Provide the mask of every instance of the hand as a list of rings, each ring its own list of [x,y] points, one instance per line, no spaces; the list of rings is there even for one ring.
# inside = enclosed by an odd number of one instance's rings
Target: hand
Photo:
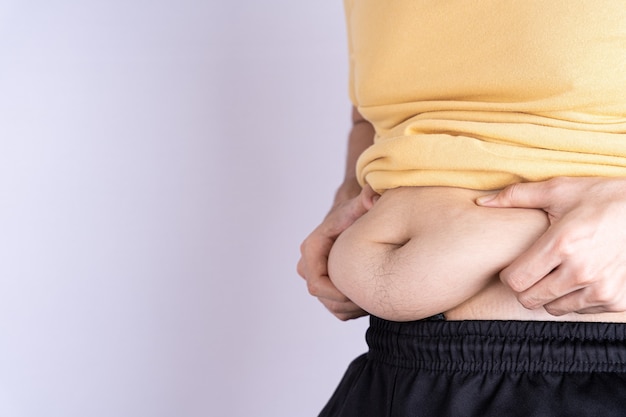
[[[500,273],[501,280],[518,294],[518,299],[526,308],[535,309],[542,306],[551,314],[557,316],[572,312],[585,313],[618,312],[626,311],[626,178],[575,178],[561,177],[542,182],[514,184],[493,195],[485,196],[477,200],[477,204],[488,207],[513,207],[542,209],[547,213],[551,224],[546,232],[524,253]]]
[[[347,320],[360,317],[367,313],[351,301],[335,287],[328,275],[327,261],[331,248],[338,236],[371,208],[378,196],[369,186],[365,186],[357,196],[350,198],[338,198],[336,203],[319,226],[305,239],[301,246],[301,256],[297,268],[298,272],[307,282],[307,286],[310,294],[318,298],[326,308],[338,318],[342,320]]]

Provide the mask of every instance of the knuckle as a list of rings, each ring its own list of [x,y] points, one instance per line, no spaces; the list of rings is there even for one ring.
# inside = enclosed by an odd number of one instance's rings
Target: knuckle
[[[519,295],[518,296],[518,300],[524,307],[528,309],[532,309],[537,307],[541,305],[541,301],[535,296],[526,294],[521,294]]]
[[[336,313],[331,311],[334,315],[336,317],[340,320],[344,322],[349,320],[354,317],[349,313],[343,312],[336,312]]]
[[[626,299],[625,301],[619,300],[614,301],[616,302],[611,303],[607,303],[601,307],[604,307],[604,311],[611,312],[622,312],[626,311]]]
[[[336,315],[337,318],[343,322],[346,322],[354,318],[355,318],[355,316],[351,314],[345,313],[343,314]]]
[[[501,196],[501,200],[506,203],[512,203],[516,198],[519,193],[520,184],[519,183],[515,183],[513,184],[508,186],[502,191]]]
[[[347,306],[343,303],[337,305],[333,308],[327,308],[335,317],[344,322],[361,316],[365,313],[354,305]]]
[[[579,288],[579,289],[592,287],[594,283],[594,279],[589,276],[584,274],[580,274],[573,277],[572,280],[573,288]],[[596,294],[597,290],[593,289],[592,294]]]
[[[579,248],[579,240],[575,234],[570,230],[564,230],[556,239],[554,245],[554,249],[563,257],[571,257],[577,253]]]
[[[332,315],[336,317],[340,320],[342,321],[346,321],[350,319],[351,317],[350,311],[349,311],[342,307],[340,303],[332,302],[330,303],[325,303],[325,306],[327,310],[331,312]]]
[[[545,305],[544,308],[550,315],[555,316],[560,316],[565,314],[566,313],[563,309],[559,308],[556,306],[548,304],[549,305]]]
[[[569,177],[555,177],[545,181],[546,191],[546,192],[550,193],[555,191],[567,185],[571,182]]]
[[[578,271],[573,274],[572,279],[574,285],[580,288],[589,287],[594,284],[597,280],[594,274],[589,268],[581,267]],[[598,289],[595,287],[594,292]]]
[[[307,289],[310,295],[314,296],[315,297],[319,297],[321,292],[320,291],[320,287],[314,280],[310,279],[308,280],[307,281]]]
[[[339,319],[343,321],[348,320],[349,316],[349,312],[347,312],[345,308],[342,308],[342,303],[336,301],[324,299],[319,299],[329,312]]]
[[[298,263],[296,267],[296,270],[299,276],[306,279],[306,269],[304,265],[304,260],[301,258]]]
[[[309,238],[306,238],[300,245],[300,252],[303,256],[304,255],[308,252],[309,244]]]
[[[545,183],[546,189],[550,190],[554,190],[555,188],[559,188],[566,180],[566,178],[564,177],[554,177],[545,181]]]
[[[568,178],[564,177],[556,177],[548,180],[544,182],[542,189],[545,197],[549,200],[551,200],[561,192],[562,188],[568,184]]]
[[[593,304],[599,304],[601,305],[610,306],[616,303],[616,298],[617,296],[615,291],[610,286],[604,285],[600,285],[595,287],[593,291],[591,296],[591,300]]]
[[[515,272],[511,272],[507,273],[501,273],[501,280],[507,285],[514,291],[519,293],[526,289],[525,278],[523,274]]]

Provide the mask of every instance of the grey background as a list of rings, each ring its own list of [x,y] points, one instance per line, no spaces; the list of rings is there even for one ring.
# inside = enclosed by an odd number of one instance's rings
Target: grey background
[[[310,295],[295,271],[299,243],[322,218],[341,179],[349,121],[345,34],[342,2],[141,0],[80,1],[76,0],[0,0],[0,417],[169,416],[315,416],[334,389],[350,360],[365,349],[363,338],[366,321],[339,323]]]

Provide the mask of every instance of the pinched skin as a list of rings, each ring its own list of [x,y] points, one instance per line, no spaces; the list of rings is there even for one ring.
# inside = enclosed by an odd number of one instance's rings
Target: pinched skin
[[[416,320],[444,312],[449,320],[489,319],[494,320],[626,321],[626,313],[611,313],[582,315],[573,313],[558,317],[550,315],[542,308],[531,310],[525,309],[517,300],[513,291],[500,282],[498,273],[534,242],[550,225],[544,211],[532,209],[499,209],[476,206],[475,199],[487,192],[448,187],[401,187],[386,191],[370,210],[339,236],[332,249],[329,258],[329,275],[338,289],[369,313],[388,320],[401,321]]]

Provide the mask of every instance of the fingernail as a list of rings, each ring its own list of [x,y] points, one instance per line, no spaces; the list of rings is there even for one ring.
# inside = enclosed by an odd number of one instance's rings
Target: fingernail
[[[494,200],[497,195],[497,193],[492,194],[486,195],[480,197],[476,200],[477,204],[482,205],[484,205]]]

